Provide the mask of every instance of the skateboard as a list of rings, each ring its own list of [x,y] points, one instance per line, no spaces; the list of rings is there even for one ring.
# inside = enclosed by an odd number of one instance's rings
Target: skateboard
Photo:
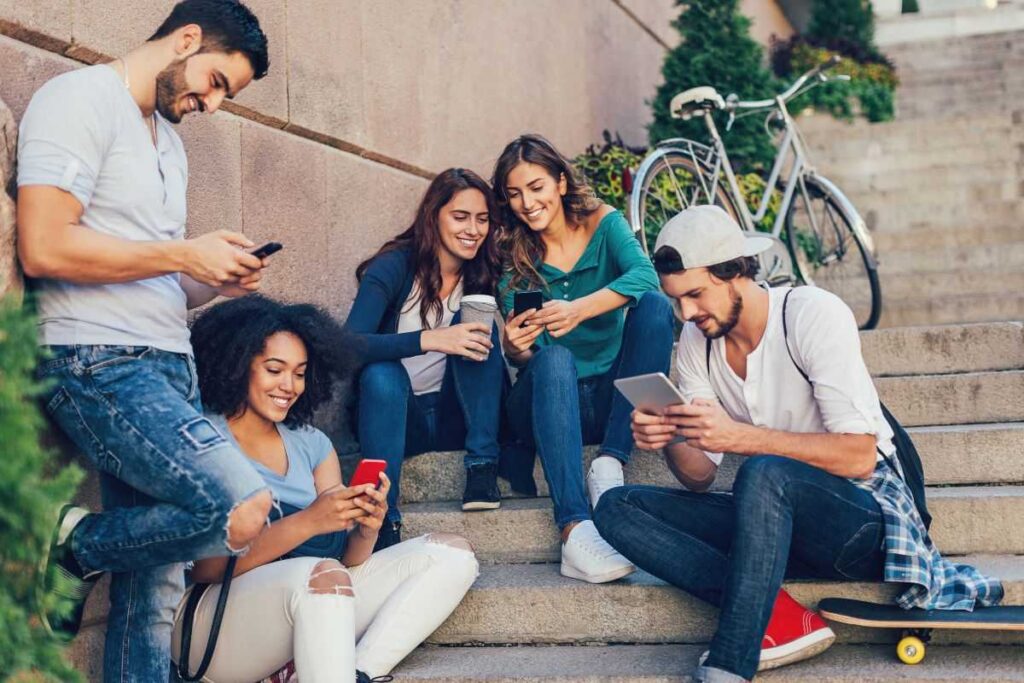
[[[819,601],[818,609],[822,617],[835,622],[864,627],[902,630],[902,636],[897,645],[897,656],[905,664],[919,664],[924,658],[932,629],[995,630],[1024,631],[1024,606],[978,607],[973,612],[945,610],[905,610],[895,605],[886,605],[848,599],[830,598]]]

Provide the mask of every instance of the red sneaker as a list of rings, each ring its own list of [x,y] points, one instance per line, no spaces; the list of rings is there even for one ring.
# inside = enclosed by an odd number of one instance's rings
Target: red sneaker
[[[801,605],[784,590],[779,590],[762,643],[758,670],[762,671],[779,667],[816,656],[830,647],[835,639],[835,634],[817,614]]]
[[[825,651],[835,641],[835,634],[817,614],[805,608],[796,601],[784,590],[780,590],[777,596],[766,632],[763,636],[758,671],[764,671],[808,659]],[[706,651],[699,658],[698,664],[703,666],[710,652]]]

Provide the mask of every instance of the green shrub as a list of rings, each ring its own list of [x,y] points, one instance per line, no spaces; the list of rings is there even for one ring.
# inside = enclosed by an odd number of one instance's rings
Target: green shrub
[[[749,35],[750,21],[738,11],[738,0],[676,0],[682,11],[673,24],[681,34],[681,43],[667,54],[662,68],[663,80],[652,103],[653,121],[649,128],[650,143],[672,137],[685,137],[707,142],[707,135],[703,120],[682,121],[671,117],[668,104],[676,94],[689,88],[708,85],[716,88],[723,97],[734,92],[742,99],[758,99],[770,97],[778,91],[778,83],[770,71],[763,66],[763,49]],[[726,134],[724,127],[726,116],[719,112],[715,119],[726,139],[730,158],[737,167],[752,170],[762,170],[770,165],[774,157],[772,141],[762,128],[762,117],[749,117],[737,120],[731,131]]]
[[[631,148],[625,145],[618,135],[614,140],[606,129],[603,133],[604,143],[599,149],[594,145],[590,145],[585,152],[577,156],[573,161],[574,165],[586,178],[600,200],[626,213],[628,208],[629,194],[627,186],[632,175],[636,171],[647,151],[643,148]]]
[[[833,48],[840,52],[856,57],[847,50],[837,49],[839,45],[857,46],[867,55],[876,59],[881,57],[874,43],[874,11],[870,0],[814,0],[811,17],[805,35],[814,44]]]
[[[69,465],[60,470],[55,454],[40,445],[40,436],[44,423],[35,402],[42,388],[32,375],[38,359],[35,322],[12,298],[0,299],[0,566],[0,675],[6,680],[54,680],[62,683],[81,680],[81,676],[62,658],[62,646],[45,634],[34,615],[35,588],[38,575],[36,570],[48,547],[57,511],[63,502],[70,500],[82,476],[80,469]]]
[[[903,0],[902,5],[902,13],[914,13],[919,12],[919,6],[917,0]]]

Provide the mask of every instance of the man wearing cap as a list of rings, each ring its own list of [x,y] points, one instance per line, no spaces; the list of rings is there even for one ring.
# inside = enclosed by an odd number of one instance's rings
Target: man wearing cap
[[[931,544],[908,489],[888,463],[896,463],[893,435],[861,353],[859,334],[852,312],[837,296],[816,287],[767,289],[755,281],[758,254],[773,245],[767,237],[745,235],[733,219],[718,207],[698,206],[683,211],[665,224],[656,242],[654,261],[664,291],[676,304],[684,325],[677,349],[678,386],[687,403],[667,407],[661,416],[634,412],[632,425],[637,447],[664,451],[670,470],[688,490],[629,485],[606,492],[593,516],[602,537],[637,566],[720,608],[719,626],[696,672],[697,681],[730,682],[750,680],[756,672],[815,656],[832,644],[835,636],[822,620],[780,589],[785,577],[798,577],[900,582],[906,590],[898,600],[902,607],[961,609],[997,602],[1003,594],[1000,584],[969,567],[945,562]],[[743,458],[731,493],[707,493],[725,451]]]

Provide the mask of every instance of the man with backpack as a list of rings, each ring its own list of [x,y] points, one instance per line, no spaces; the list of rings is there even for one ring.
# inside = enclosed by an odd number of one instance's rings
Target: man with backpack
[[[696,673],[697,681],[750,681],[756,672],[805,659],[826,650],[835,636],[822,620],[780,589],[785,577],[801,577],[904,583],[898,602],[904,608],[969,609],[998,602],[1004,593],[1001,584],[969,567],[944,561],[928,537],[920,463],[902,429],[889,423],[861,354],[859,335],[852,311],[832,293],[813,287],[767,289],[755,281],[758,254],[772,245],[766,237],[745,236],[734,220],[718,207],[700,206],[684,210],[666,224],[659,235],[653,259],[663,287],[685,322],[677,350],[678,386],[687,403],[667,407],[661,415],[633,413],[633,431],[638,448],[663,449],[670,469],[688,490],[629,485],[606,492],[595,511],[594,520],[604,538],[637,566],[720,608],[719,627]],[[707,493],[725,451],[744,456],[731,493]],[[905,452],[896,452],[893,426],[897,427]]]

